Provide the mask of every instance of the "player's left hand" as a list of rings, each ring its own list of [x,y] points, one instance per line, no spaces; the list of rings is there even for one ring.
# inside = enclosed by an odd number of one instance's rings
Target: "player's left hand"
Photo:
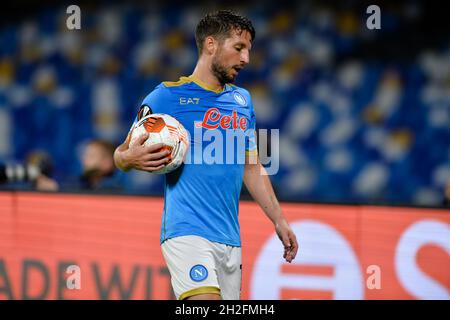
[[[283,257],[287,262],[291,263],[296,256],[298,249],[298,243],[295,235],[292,230],[287,221],[284,217],[280,217],[275,224],[275,229],[278,236],[282,242],[284,246],[284,252]]]

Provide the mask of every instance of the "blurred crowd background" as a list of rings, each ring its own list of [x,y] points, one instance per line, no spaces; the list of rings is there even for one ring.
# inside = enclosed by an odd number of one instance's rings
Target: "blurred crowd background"
[[[389,203],[441,206],[444,202],[446,187],[450,180],[450,43],[442,9],[429,8],[426,3],[417,1],[381,2],[381,30],[369,30],[366,25],[368,3],[353,1],[326,2],[322,1],[276,2],[223,5],[185,2],[117,2],[81,3],[81,30],[67,30],[67,5],[37,6],[1,20],[0,36],[0,162],[30,161],[37,158],[47,168],[47,176],[54,180],[62,191],[79,188],[100,189],[97,184],[78,184],[93,172],[82,160],[93,140],[116,145],[123,141],[133,121],[141,101],[161,81],[173,81],[192,72],[197,58],[194,35],[196,24],[207,11],[223,8],[232,8],[248,16],[256,28],[256,39],[251,54],[251,63],[239,76],[236,83],[252,92],[258,128],[280,129],[280,171],[271,178],[280,200],[295,201]],[[135,171],[126,174],[106,169],[109,189],[117,192],[158,195],[163,193],[163,177]]]

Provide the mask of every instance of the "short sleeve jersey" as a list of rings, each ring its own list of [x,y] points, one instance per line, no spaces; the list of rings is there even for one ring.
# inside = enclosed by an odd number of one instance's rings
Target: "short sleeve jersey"
[[[158,85],[143,101],[134,124],[149,113],[162,113],[170,115],[177,119],[188,131],[190,144],[185,163],[178,169],[165,175],[164,206],[161,225],[161,243],[170,238],[186,235],[197,235],[213,241],[233,246],[241,246],[238,212],[239,198],[243,182],[245,155],[257,153],[255,130],[255,116],[250,94],[247,90],[227,83],[222,91],[213,90],[200,80],[192,77],[181,77],[178,82],[164,82]]]

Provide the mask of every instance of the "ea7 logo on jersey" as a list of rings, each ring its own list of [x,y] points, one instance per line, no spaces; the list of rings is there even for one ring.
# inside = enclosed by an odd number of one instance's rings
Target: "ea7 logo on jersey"
[[[142,105],[138,113],[137,119],[138,121],[145,117],[145,116],[149,115],[153,113],[152,109],[147,105]]]
[[[179,101],[180,105],[197,104],[195,105],[199,104],[199,102],[200,98],[190,98],[180,97]]]

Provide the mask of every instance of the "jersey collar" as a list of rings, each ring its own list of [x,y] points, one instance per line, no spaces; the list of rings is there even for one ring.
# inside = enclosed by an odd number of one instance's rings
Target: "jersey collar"
[[[187,77],[183,77],[180,79],[185,79],[191,81],[195,83],[202,88],[208,91],[209,91],[213,92],[217,94],[225,92],[230,90],[231,88],[232,87],[228,84],[225,84],[225,85],[223,89],[215,89],[210,86],[196,77],[192,75],[191,75]]]

